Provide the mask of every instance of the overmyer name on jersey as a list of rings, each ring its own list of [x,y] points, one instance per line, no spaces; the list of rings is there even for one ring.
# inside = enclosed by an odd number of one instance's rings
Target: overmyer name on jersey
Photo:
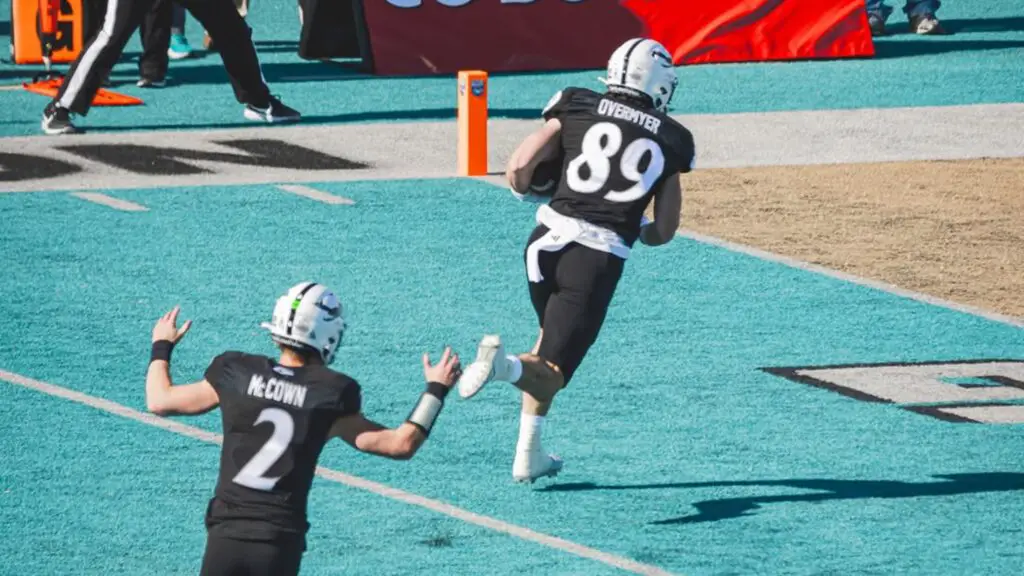
[[[256,397],[285,403],[301,408],[304,403],[308,389],[303,386],[274,378],[266,379],[259,375],[253,375],[248,386],[247,394]]]
[[[598,113],[607,116],[632,122],[655,134],[657,134],[659,128],[662,121],[656,117],[652,115],[633,108],[627,105],[607,99],[602,99],[598,106]]]

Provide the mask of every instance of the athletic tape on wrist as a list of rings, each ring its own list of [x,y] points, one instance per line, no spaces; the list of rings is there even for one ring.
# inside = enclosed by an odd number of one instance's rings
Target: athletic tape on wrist
[[[425,435],[429,435],[433,425],[444,404],[444,399],[449,390],[446,386],[436,382],[428,382],[426,391],[422,393],[416,405],[406,420],[408,422],[420,428]]]
[[[159,340],[152,343],[151,356],[150,362],[158,360],[169,362],[174,345],[174,343],[168,340]]]

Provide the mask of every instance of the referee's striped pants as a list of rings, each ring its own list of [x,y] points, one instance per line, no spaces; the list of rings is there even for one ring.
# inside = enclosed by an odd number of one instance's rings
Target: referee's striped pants
[[[97,91],[121,55],[126,44],[156,0],[108,0],[101,29],[85,46],[65,77],[55,100],[59,106],[77,114],[86,115]],[[251,37],[251,30],[238,12],[232,0],[175,0],[188,10],[203,26],[217,46],[238,102],[264,108],[269,104],[270,93],[262,74],[259,61]]]

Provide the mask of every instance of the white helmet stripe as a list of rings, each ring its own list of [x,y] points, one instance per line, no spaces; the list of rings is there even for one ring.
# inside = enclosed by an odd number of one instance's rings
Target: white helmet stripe
[[[622,84],[626,84],[626,79],[628,74],[630,58],[633,52],[638,46],[644,42],[644,38],[638,38],[634,44],[629,48],[626,54],[624,59],[621,77],[620,81]]]

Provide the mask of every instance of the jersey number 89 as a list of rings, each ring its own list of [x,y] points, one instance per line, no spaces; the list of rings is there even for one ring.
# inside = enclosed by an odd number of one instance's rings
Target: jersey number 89
[[[583,137],[581,145],[581,154],[570,162],[567,171],[567,183],[569,188],[578,193],[591,194],[603,190],[611,174],[611,158],[618,153],[622,145],[623,135],[621,130],[615,123],[601,122],[591,127]],[[609,201],[622,203],[635,201],[646,195],[661,176],[664,169],[665,157],[658,143],[648,138],[640,138],[630,143],[622,153],[619,163],[619,171],[623,177],[635,183],[631,188],[621,191],[608,191],[603,197]],[[643,172],[639,171],[641,162],[647,152],[650,152],[650,160]],[[582,174],[582,166],[589,167],[589,174],[585,179]]]

